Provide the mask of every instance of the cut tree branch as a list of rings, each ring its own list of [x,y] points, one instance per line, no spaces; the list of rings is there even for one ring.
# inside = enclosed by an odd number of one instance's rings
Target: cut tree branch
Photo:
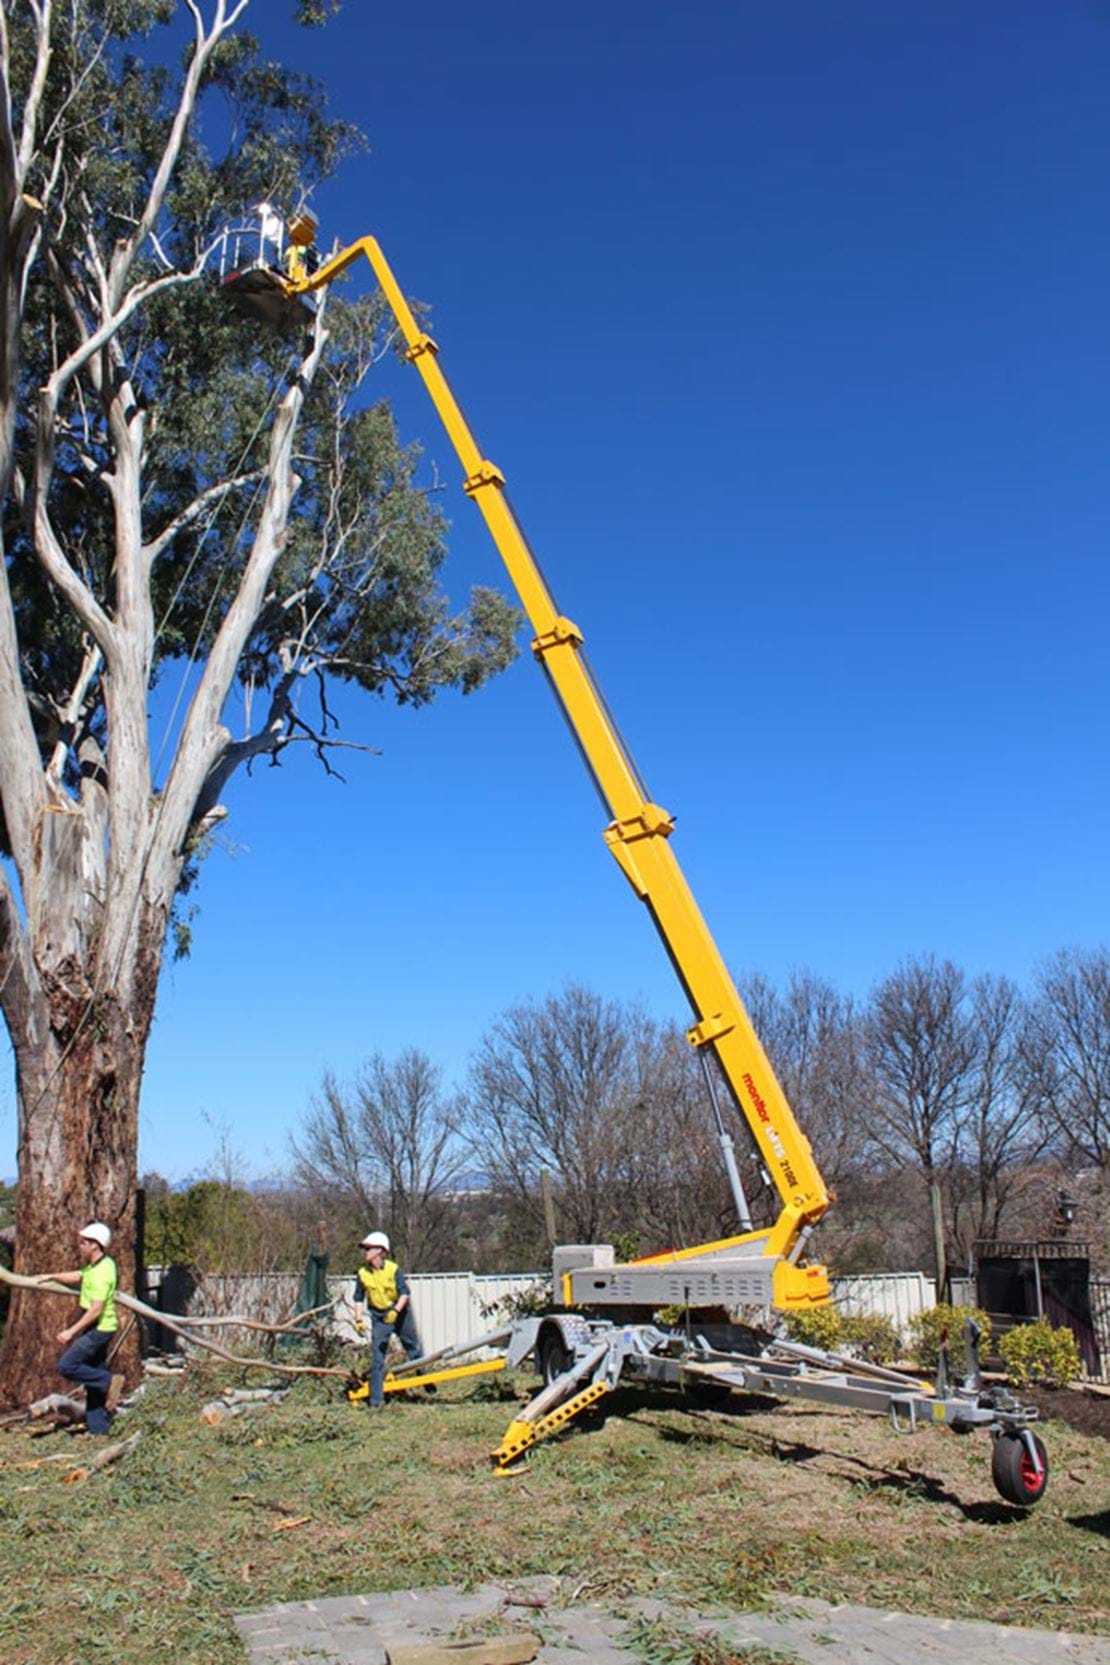
[[[236,1365],[290,1375],[336,1376],[347,1378],[351,1371],[342,1367],[292,1365],[268,1359],[236,1355],[195,1333],[197,1324],[203,1321],[163,1312],[124,1292],[117,1290],[114,1298],[116,1304],[167,1329],[196,1346]],[[74,1295],[74,1288],[40,1276],[27,1276],[13,1273],[0,1265],[0,1281],[11,1286],[52,1294]],[[258,1328],[271,1328],[243,1318],[227,1318],[218,1322]]]

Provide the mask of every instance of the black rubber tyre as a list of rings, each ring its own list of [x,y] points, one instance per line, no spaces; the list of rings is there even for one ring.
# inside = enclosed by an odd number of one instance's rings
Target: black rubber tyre
[[[550,1323],[541,1327],[535,1350],[537,1371],[546,1387],[571,1368],[574,1356],[557,1324]]]
[[[1049,1471],[1047,1454],[1043,1443],[1037,1434],[1033,1433],[1032,1437],[1041,1467],[1039,1475],[1023,1438],[1015,1434],[1004,1434],[995,1437],[992,1455],[992,1478],[999,1493],[1008,1502],[1025,1507],[1033,1505],[1042,1498],[1047,1488]]]

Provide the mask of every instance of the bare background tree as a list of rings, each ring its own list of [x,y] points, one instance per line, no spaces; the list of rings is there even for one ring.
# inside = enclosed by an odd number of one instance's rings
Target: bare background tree
[[[804,969],[791,974],[781,994],[762,976],[754,975],[740,981],[742,997],[786,1095],[814,1149],[815,1156],[827,1182],[835,1188],[858,1166],[866,1148],[871,1107],[867,1068],[853,1002],[812,971]]]
[[[1104,948],[1089,950],[1067,947],[1038,968],[1030,1048],[1047,1136],[1059,1160],[1061,1183],[1073,1190],[1079,1176],[1086,1177],[1099,1205],[1088,1212],[1087,1231],[1103,1256],[1110,1259],[1110,953]]]
[[[252,1252],[271,1265],[275,1235],[259,1238],[265,1222],[279,1219],[291,1267],[303,1256],[315,1219],[326,1217],[336,1267],[357,1263],[357,1243],[371,1218],[391,1228],[412,1270],[529,1271],[549,1262],[542,1175],[548,1175],[557,1238],[614,1242],[625,1257],[710,1240],[736,1231],[736,1209],[725,1178],[699,1060],[681,1030],[650,1021],[642,1011],[574,985],[543,1002],[511,1007],[489,1028],[476,1053],[467,1096],[445,1094],[434,1066],[420,1053],[376,1060],[352,1088],[326,1078],[298,1147],[294,1172],[271,1190],[246,1189],[233,1173],[221,1197],[211,1174],[184,1192],[163,1192],[147,1211],[196,1267],[211,1261],[215,1243],[228,1270],[245,1269]],[[1099,1113],[1105,1017],[1105,957],[1070,951],[1048,963],[1028,998],[1006,978],[983,977],[969,984],[957,967],[928,960],[904,963],[861,1010],[813,973],[795,973],[781,990],[757,975],[745,983],[746,1000],[797,1115],[837,1193],[813,1249],[836,1273],[929,1268],[942,1230],[945,1259],[963,1267],[977,1238],[1058,1235],[1060,1190],[1073,1191],[1081,1211],[1076,1236],[1092,1241],[1096,1266],[1110,1264],[1103,1178],[1085,1115]],[[761,1183],[758,1152],[728,1104],[723,1106],[757,1224],[775,1217],[778,1198]],[[918,1155],[929,1135],[931,1167]]]
[[[627,1149],[623,1183],[614,1203],[612,1230],[642,1254],[734,1234],[738,1229],[737,1211],[727,1180],[700,1060],[679,1028],[660,1028],[632,1010],[627,1013],[630,1043],[635,1056],[635,1091],[627,1124]],[[735,1150],[749,1204],[755,1204],[760,1188],[756,1146],[721,1082],[717,1097]]]
[[[931,1214],[934,1267],[939,1290],[946,1286],[947,1255],[942,1186],[955,1161],[959,1142],[961,1116],[969,1097],[977,1058],[978,1037],[965,1007],[965,976],[952,962],[925,958],[907,961],[873,990],[864,1022],[864,1044],[873,1079],[876,1136],[887,1153],[900,1163],[914,1166],[928,1193]]]
[[[542,1002],[511,1007],[492,1027],[479,1046],[471,1072],[469,1090],[471,1142],[476,1160],[534,1224],[537,1236],[543,1240],[543,1208],[539,1175],[546,1169],[555,1181],[557,1226],[561,1241],[598,1242],[623,1183],[636,1076],[624,1008],[576,984]]]
[[[1007,1213],[1012,1214],[1045,1146],[1034,1075],[1030,1063],[1030,1013],[1016,986],[1007,978],[983,977],[972,986],[970,1015],[974,1061],[959,1119],[958,1154],[949,1176],[950,1226],[953,1248],[964,1264],[969,1262],[975,1240],[999,1236]]]
[[[407,1265],[426,1269],[446,1263],[455,1233],[451,1193],[465,1163],[460,1139],[461,1109],[459,1096],[443,1094],[441,1071],[418,1049],[407,1049],[393,1062],[375,1053],[349,1089],[327,1074],[300,1139],[293,1142],[295,1180],[322,1199],[338,1193],[360,1209],[364,1229],[386,1229],[395,1255]]]

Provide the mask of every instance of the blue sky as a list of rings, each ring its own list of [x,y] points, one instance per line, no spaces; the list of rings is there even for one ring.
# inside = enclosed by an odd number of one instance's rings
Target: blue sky
[[[1060,946],[1107,940],[1107,350],[1110,345],[1110,6],[1093,0],[839,0],[752,0],[461,7],[355,3],[320,33],[286,26],[287,6],[254,0],[251,20],[274,55],[295,55],[371,143],[317,199],[324,241],[375,232],[408,292],[430,303],[443,365],[488,455],[498,463],[561,606],[584,630],[592,663],[655,799],[678,815],[674,846],[728,961],[779,980],[805,965],[861,996],[903,956],[929,951],[1027,983],[1037,961]],[[493,689],[416,714],[344,698],[344,733],[381,751],[346,760],[347,786],[324,779],[307,757],[234,784],[225,846],[205,864],[192,959],[165,972],[143,1094],[141,1165],[181,1178],[203,1166],[221,1124],[258,1174],[278,1168],[325,1066],[348,1076],[370,1052],[420,1045],[457,1081],[486,1026],[509,1004],[577,980],[685,1022],[684,1003],[654,933],[604,848],[599,806],[530,653]],[[499,566],[414,372],[389,364],[375,383],[449,488],[451,593],[500,580]],[[14,1167],[14,1102],[0,1099],[0,1138]]]

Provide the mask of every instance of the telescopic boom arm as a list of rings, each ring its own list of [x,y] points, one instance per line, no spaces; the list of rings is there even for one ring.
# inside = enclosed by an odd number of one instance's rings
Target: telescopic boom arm
[[[806,1236],[826,1211],[830,1199],[807,1140],[799,1128],[671,848],[672,816],[649,798],[637,770],[614,725],[584,657],[582,631],[558,609],[510,505],[503,473],[481,451],[439,366],[437,342],[421,330],[375,238],[363,237],[322,264],[313,274],[295,269],[285,286],[290,297],[325,287],[362,256],[369,261],[406,342],[405,357],[417,367],[463,467],[463,488],[480,509],[535,634],[532,647],[557,696],[611,818],[604,836],[613,856],[639,898],[648,906],[696,1017],[687,1034],[692,1046],[715,1053],[730,1091],[751,1130],[784,1206],[773,1229],[652,1259],[670,1261],[726,1252],[744,1246],[776,1261],[773,1296],[777,1305],[810,1304],[823,1298],[824,1279],[797,1264]]]

